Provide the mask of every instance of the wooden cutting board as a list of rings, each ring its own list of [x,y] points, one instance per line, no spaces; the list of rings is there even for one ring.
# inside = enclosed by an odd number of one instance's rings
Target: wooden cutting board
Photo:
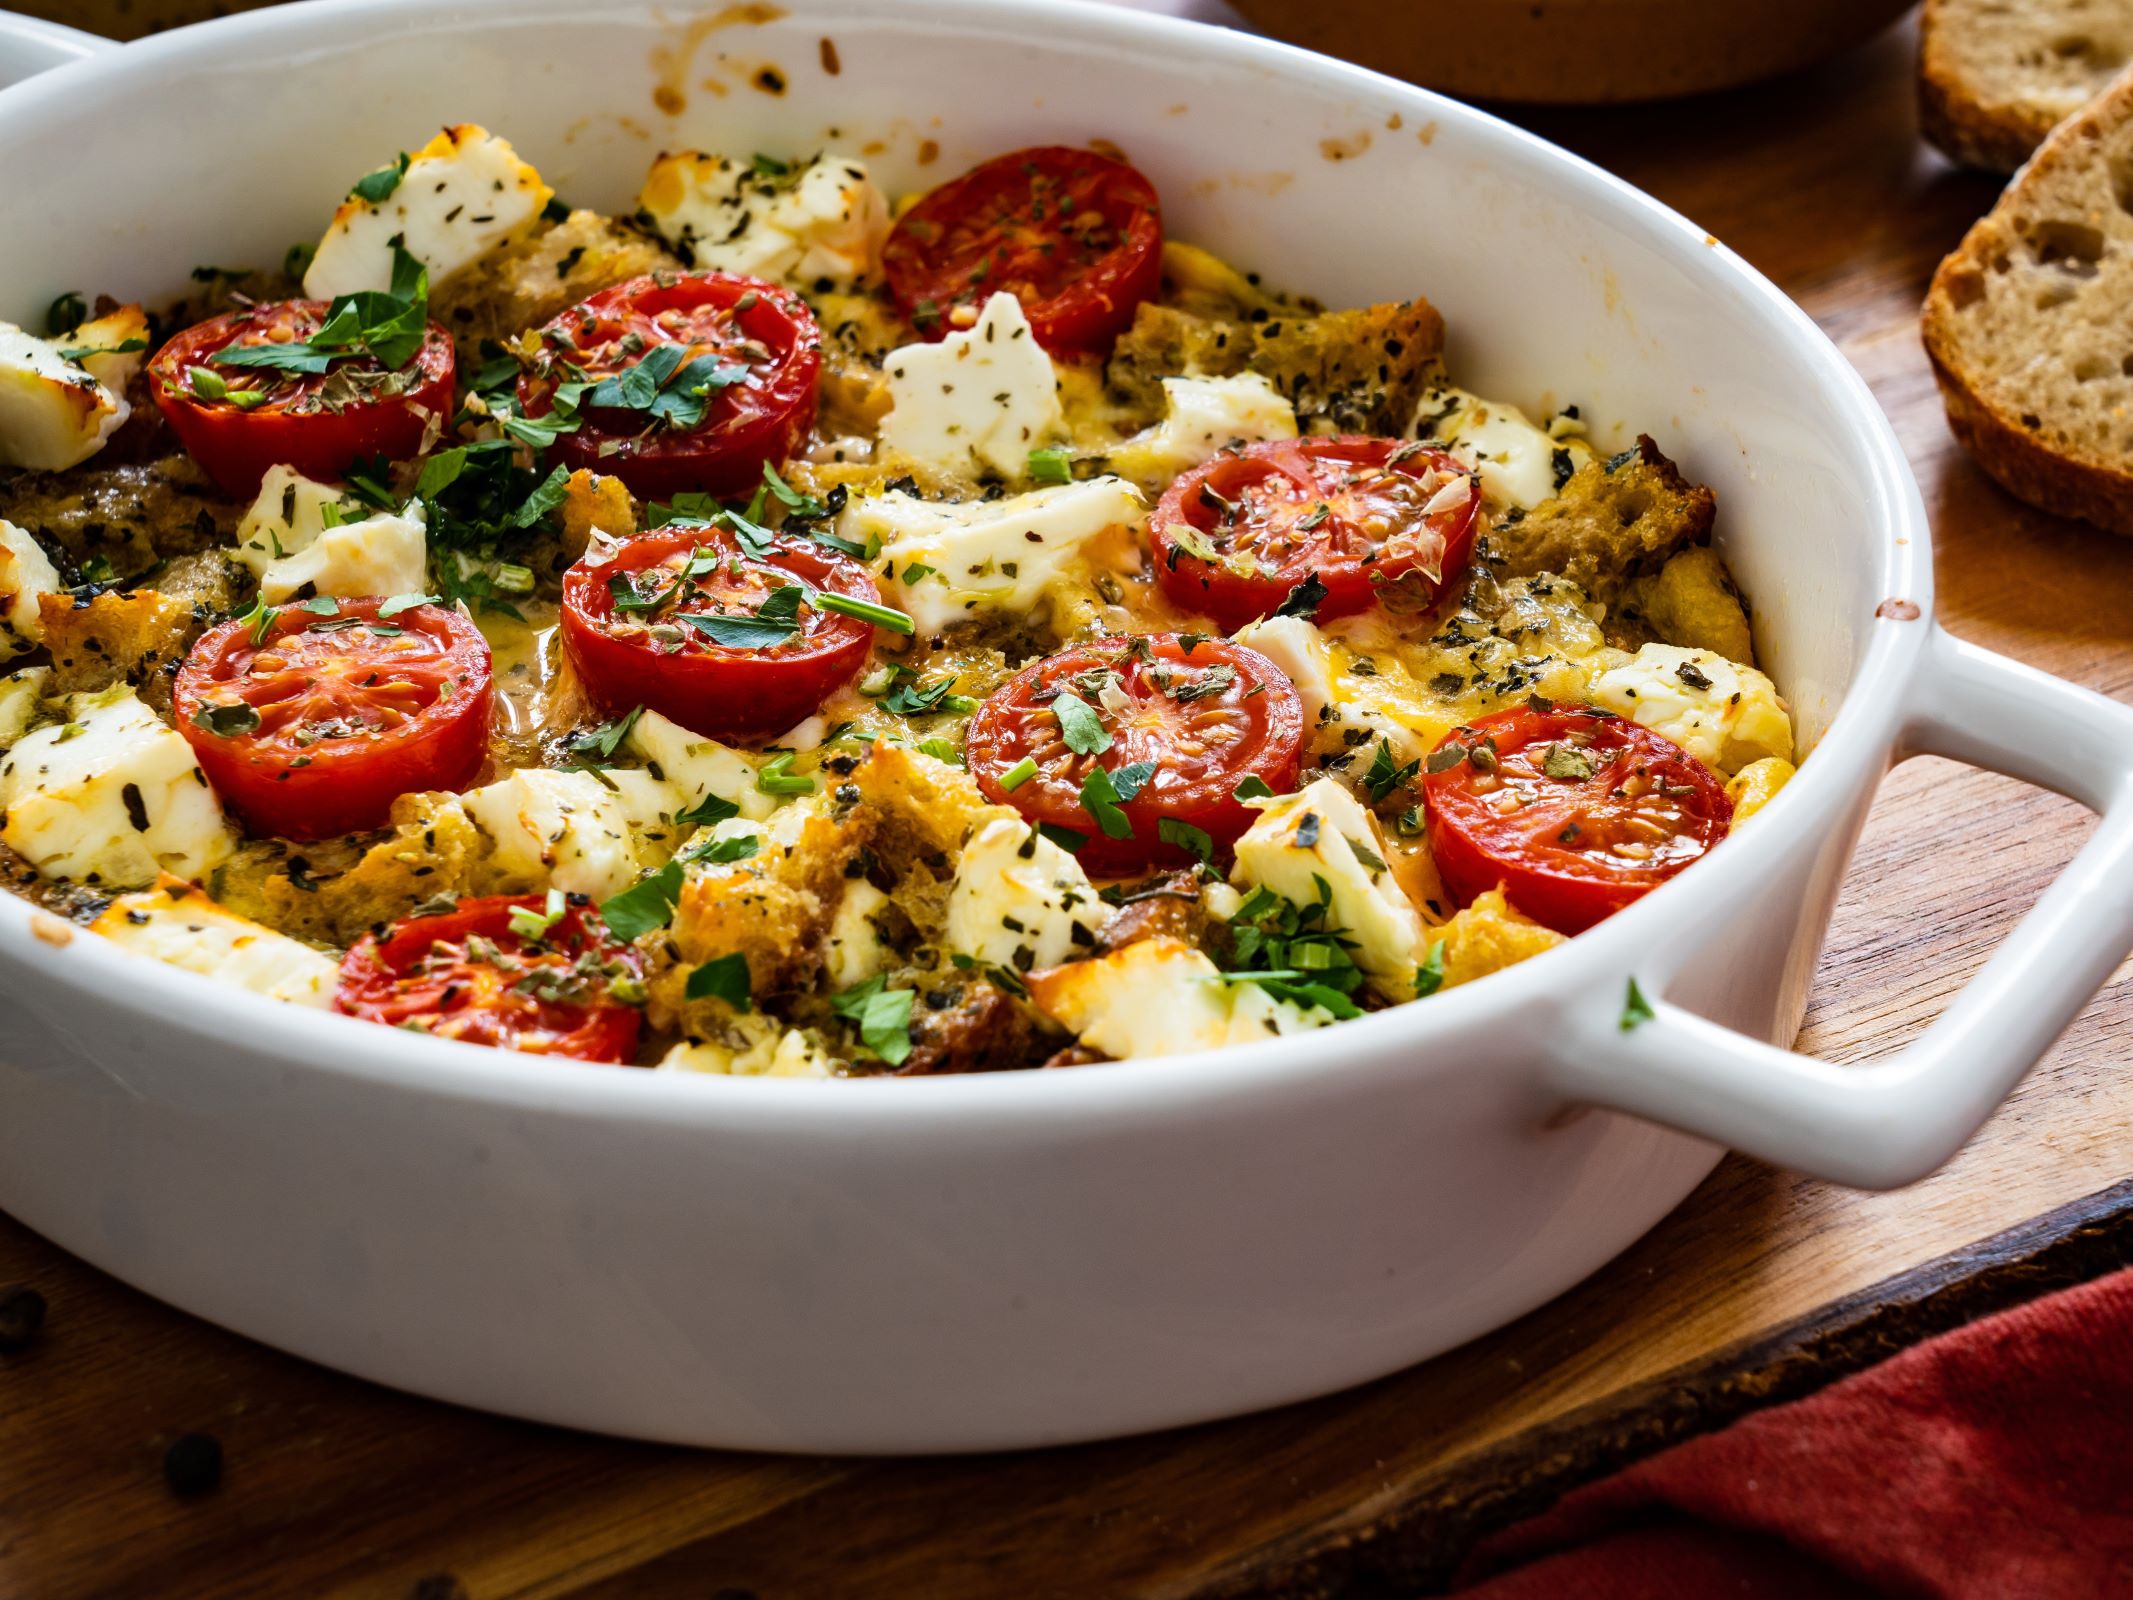
[[[42,1341],[0,1361],[0,1600],[145,1596],[688,1600],[1393,1594],[1436,1583],[1475,1535],[1595,1472],[1771,1399],[1799,1393],[1925,1332],[2122,1261],[2133,1232],[2133,1087],[2122,1082],[2133,996],[2116,980],[1968,1150],[1932,1180],[1897,1195],[1857,1196],[1731,1158],[1671,1219],[1589,1282],[1514,1326],[1415,1370],[1330,1400],[1169,1435],[1022,1457],[862,1463],[683,1452],[558,1433],[398,1396],[278,1355],[151,1303],[0,1219],[0,1283],[31,1282],[51,1303]],[[1907,37],[1895,34],[1817,75],[1685,106],[1528,117],[1531,125],[1651,190],[1730,243],[1801,301],[1865,374],[1902,432],[1936,525],[1943,615],[1955,632],[2121,698],[2133,687],[2133,545],[2017,508],[1974,471],[1950,442],[1916,337],[1915,310],[1932,265],[1992,199],[1993,184],[1946,168],[1914,135]],[[2073,805],[1937,761],[1917,761],[1885,785],[1824,955],[1802,1048],[1847,1062],[1896,1050],[1933,1016],[2078,846],[2088,821]],[[167,1489],[159,1463],[172,1437],[196,1429],[219,1437],[227,1463],[220,1489],[187,1501]]]

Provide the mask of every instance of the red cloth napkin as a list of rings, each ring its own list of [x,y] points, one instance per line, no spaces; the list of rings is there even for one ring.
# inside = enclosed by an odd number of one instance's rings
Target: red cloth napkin
[[[1828,1600],[1859,1595],[2024,1600],[2133,1596],[2133,1270],[2123,1271],[1945,1334],[1802,1401],[1769,1409],[1565,1496],[1553,1509],[1487,1540],[1468,1562],[1455,1591],[1467,1600],[1637,1600],[1720,1595],[1748,1600]]]

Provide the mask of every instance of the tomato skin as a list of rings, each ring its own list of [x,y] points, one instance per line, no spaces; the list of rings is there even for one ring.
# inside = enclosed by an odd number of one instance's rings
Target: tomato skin
[[[1015,151],[989,160],[924,195],[894,225],[882,251],[883,273],[894,296],[922,336],[938,340],[953,330],[953,309],[976,306],[1000,289],[1017,294],[1037,342],[1055,354],[1102,352],[1160,290],[1162,231],[1159,200],[1147,179],[1128,164],[1085,150],[1051,145]]]
[[[765,463],[779,464],[798,451],[814,422],[819,391],[821,332],[811,310],[798,295],[780,285],[736,274],[706,272],[644,276],[605,288],[556,317],[539,331],[544,351],[561,351],[587,367],[582,375],[558,363],[520,376],[520,408],[531,417],[549,413],[558,383],[577,376],[610,377],[639,358],[617,352],[613,344],[634,334],[646,349],[661,343],[689,344],[692,354],[728,355],[750,341],[770,353],[767,361],[748,362],[748,378],[713,395],[701,423],[685,431],[666,427],[648,433],[646,415],[612,408],[587,408],[581,429],[558,437],[549,456],[553,462],[619,477],[639,498],[664,500],[691,490],[726,498],[746,497],[758,486]]]
[[[490,649],[477,628],[459,611],[428,604],[395,613],[388,623],[376,624],[379,598],[343,600],[330,618],[296,606],[281,608],[257,645],[251,618],[231,619],[202,635],[177,673],[173,705],[175,720],[222,802],[254,832],[308,841],[385,826],[393,802],[401,793],[460,788],[473,779],[486,759],[492,684]],[[252,730],[218,734],[202,718],[203,709],[233,708],[240,699],[256,708],[262,720]],[[366,731],[320,734],[321,726],[351,724]],[[388,638],[371,632],[373,624],[400,630]]]
[[[1326,591],[1311,616],[1322,623],[1378,604],[1406,611],[1424,611],[1457,582],[1469,563],[1481,501],[1464,464],[1444,452],[1375,436],[1345,435],[1268,441],[1224,453],[1174,479],[1148,522],[1159,587],[1173,603],[1208,614],[1228,632],[1275,613],[1299,585],[1314,578]],[[1459,479],[1469,479],[1465,501],[1435,514],[1424,510],[1437,494]],[[1250,565],[1247,572],[1194,553],[1195,543]],[[1220,502],[1240,508],[1231,521]]]
[[[588,954],[618,970],[614,975],[642,982],[644,968],[636,950],[614,939],[584,896],[570,896],[565,912],[534,949],[510,925],[513,910],[542,911],[545,896],[529,895],[462,900],[451,912],[402,919],[383,933],[366,934],[344,956],[334,1004],[340,1013],[391,1026],[413,1026],[436,1037],[593,1063],[626,1064],[636,1057],[641,1025],[640,1011],[607,995],[596,978],[586,981],[584,998],[540,998],[513,987],[545,969],[567,984],[571,965]],[[468,950],[469,937],[488,941],[504,966]]]
[[[1521,706],[1491,715],[1450,733],[1437,750],[1492,745],[1496,766],[1485,774],[1464,758],[1427,773],[1422,785],[1431,852],[1447,889],[1462,906],[1500,885],[1517,910],[1559,932],[1574,936],[1620,910],[1706,854],[1729,831],[1733,807],[1719,779],[1686,751],[1650,729],[1602,710]],[[1551,747],[1569,746],[1594,758],[1592,777],[1550,776],[1542,768]],[[1506,815],[1489,803],[1506,788],[1531,798]],[[1648,850],[1644,858],[1625,857],[1611,848],[1618,843]]]
[[[879,604],[879,591],[865,566],[813,540],[781,535],[762,558],[748,558],[731,532],[708,527],[673,525],[623,544],[603,563],[578,562],[564,576],[561,627],[565,652],[593,701],[612,717],[642,705],[704,736],[731,742],[759,740],[784,732],[814,713],[828,694],[859,671],[869,657],[875,628],[868,621],[807,607],[803,635],[772,650],[721,645],[686,625],[670,624],[682,637],[664,644],[654,641],[645,624],[617,611],[612,579],[684,562],[697,551],[712,551],[743,566],[754,597],[787,581]],[[654,616],[705,607],[685,600]]]
[[[992,802],[1012,805],[1033,823],[1048,823],[1087,836],[1076,857],[1092,876],[1121,876],[1150,867],[1190,865],[1192,853],[1160,838],[1159,823],[1165,817],[1203,829],[1225,854],[1258,814],[1237,800],[1233,791],[1245,777],[1256,776],[1277,794],[1297,787],[1305,733],[1301,700],[1287,676],[1267,657],[1228,640],[1196,638],[1189,653],[1178,635],[1144,635],[1145,655],[1128,639],[1109,639],[1070,648],[1024,668],[980,705],[966,732],[966,761],[981,790]],[[1092,756],[1066,750],[1053,704],[1063,688],[1094,705],[1070,680],[1107,669],[1117,674],[1132,710],[1101,715],[1111,748]],[[1129,839],[1108,838],[1080,800],[1080,788],[1094,765],[1111,772],[1141,760],[1155,763],[1155,775],[1120,808],[1133,830]],[[1181,702],[1160,685],[1158,674],[1185,684],[1224,667],[1235,677],[1222,692]],[[1037,761],[1037,774],[1009,790],[1000,779],[1027,756]]]
[[[235,342],[288,342],[305,337],[324,321],[330,301],[298,300],[225,313],[180,332],[167,342],[148,364],[150,388],[156,404],[190,455],[219,486],[237,498],[254,495],[270,466],[284,464],[315,480],[337,481],[353,463],[382,455],[398,461],[419,453],[431,415],[448,421],[453,409],[456,357],[449,333],[433,319],[412,364],[404,393],[340,402],[336,410],[323,409],[317,396],[333,373],[306,375],[208,365],[208,357]],[[223,400],[204,400],[193,392],[191,372],[202,367],[230,386],[268,389],[273,398],[248,410]],[[336,361],[333,371],[374,375],[382,370],[368,354]],[[256,337],[269,329],[290,335],[289,340]]]

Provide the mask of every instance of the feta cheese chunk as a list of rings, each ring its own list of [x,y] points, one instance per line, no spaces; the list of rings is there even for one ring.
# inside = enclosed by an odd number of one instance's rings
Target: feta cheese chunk
[[[474,124],[449,125],[412,156],[391,191],[373,202],[351,193],[335,212],[303,279],[304,294],[321,300],[362,291],[386,291],[391,285],[394,239],[428,268],[431,288],[525,235],[535,227],[554,192],[507,142]]]
[[[117,897],[91,924],[93,930],[132,953],[226,982],[287,1003],[323,1009],[330,1008],[338,979],[338,964],[332,957],[227,910],[193,884],[165,874],[152,889]]]
[[[835,990],[851,988],[887,968],[890,949],[878,915],[889,904],[887,895],[863,877],[848,879],[823,945],[824,971]]]
[[[426,512],[421,502],[411,502],[403,514],[375,511],[351,522],[338,520],[348,511],[340,489],[311,481],[286,465],[269,468],[255,502],[238,525],[235,554],[260,580],[260,599],[273,606],[306,592],[335,598],[382,597],[423,592],[427,582]]]
[[[53,671],[49,666],[33,666],[19,669],[0,678],[0,750],[22,738],[35,718]]]
[[[1089,1046],[1115,1059],[1177,1055],[1255,1041],[1326,1025],[1334,1020],[1329,1012],[1272,997],[1256,983],[1225,984],[1213,962],[1198,950],[1168,935],[1157,935],[1090,960],[1076,961],[1031,976],[1027,982],[1035,1004]]]
[[[144,309],[138,304],[127,304],[84,322],[53,342],[101,384],[121,395],[147,357],[149,325]]]
[[[954,473],[990,472],[1017,480],[1027,474],[1029,453],[1063,433],[1064,419],[1051,360],[1034,338],[1018,299],[1003,291],[987,299],[974,326],[936,341],[893,349],[883,360],[892,407],[878,426],[883,446]]]
[[[124,685],[94,694],[69,697],[66,722],[31,731],[0,758],[0,840],[48,876],[122,889],[152,884],[162,870],[193,881],[230,855],[236,838],[186,741]]]
[[[1711,652],[1655,643],[1643,646],[1632,660],[1595,678],[1589,691],[1592,702],[1658,732],[1719,773],[1729,776],[1766,757],[1789,762],[1794,750],[1789,708],[1767,675]]]
[[[733,1018],[726,1037],[718,1039],[686,1039],[675,1044],[658,1064],[659,1069],[720,1075],[817,1078],[834,1076],[833,1062],[818,1040],[806,1031],[783,1028],[775,1020],[753,1012]]]
[[[1080,545],[1113,527],[1138,524],[1145,512],[1141,494],[1122,478],[1104,477],[1042,489],[996,501],[931,502],[897,491],[851,500],[839,520],[839,535],[858,543],[881,542],[875,565],[887,602],[909,613],[921,633],[937,632],[986,607],[1024,614],[1035,607]]]
[[[818,292],[848,291],[870,278],[890,222],[886,202],[861,162],[832,154],[819,155],[794,171],[772,174],[718,155],[687,151],[659,156],[651,168],[637,202],[637,215],[689,265],[748,275]]]
[[[58,344],[31,335],[13,324],[0,322],[0,464],[39,470],[64,470],[97,453],[131,414],[130,403],[80,365],[65,359]]]
[[[1076,859],[1016,815],[996,817],[980,826],[964,847],[949,896],[946,936],[950,949],[993,965],[1023,972],[1068,960],[1078,949],[1094,948],[1095,934],[1108,914]]]
[[[1109,455],[1111,466],[1151,491],[1165,486],[1172,478],[1207,461],[1226,446],[1297,437],[1298,427],[1293,406],[1262,374],[1248,372],[1228,377],[1176,377],[1162,379],[1168,411],[1162,423],[1120,443]]]
[[[1234,641],[1266,656],[1289,677],[1300,697],[1307,731],[1319,727],[1328,706],[1336,702],[1335,667],[1327,639],[1310,619],[1296,616],[1274,616],[1251,623],[1233,635]]]
[[[1419,403],[1409,436],[1437,443],[1478,470],[1485,505],[1493,511],[1513,507],[1529,510],[1553,496],[1572,472],[1595,457],[1591,446],[1575,432],[1539,428],[1517,407],[1483,398],[1452,386],[1426,392]]]
[[[605,900],[634,884],[643,872],[660,863],[650,858],[657,854],[637,837],[648,805],[656,811],[657,799],[649,790],[621,793],[624,777],[653,782],[646,774],[606,773],[618,786],[612,789],[590,772],[529,768],[462,795],[460,803],[469,817],[494,843],[493,865],[512,879]]]
[[[58,593],[63,587],[56,569],[33,537],[10,522],[0,518],[0,661],[35,649],[44,639],[39,605],[42,595]]]
[[[649,708],[640,714],[624,740],[627,747],[646,761],[648,772],[675,788],[678,810],[687,810],[711,795],[735,805],[743,818],[765,819],[779,806],[779,797],[763,794],[757,787],[758,765],[745,754],[716,740],[703,738]]]
[[[1297,906],[1308,906],[1330,896],[1325,922],[1353,944],[1352,959],[1379,992],[1393,1000],[1410,999],[1424,931],[1421,918],[1385,862],[1386,846],[1374,817],[1336,779],[1319,778],[1298,793],[1264,801],[1257,819],[1237,843],[1232,882],[1262,887]]]

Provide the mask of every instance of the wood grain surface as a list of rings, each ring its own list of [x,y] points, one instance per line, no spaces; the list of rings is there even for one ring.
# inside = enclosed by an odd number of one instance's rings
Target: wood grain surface
[[[2121,1082],[2133,1005],[2121,974],[1964,1154],[1933,1179],[1895,1195],[1855,1195],[1732,1159],[1652,1235],[1578,1289],[1512,1327],[1408,1373],[1320,1403],[1152,1438],[1019,1457],[866,1464],[681,1452],[558,1433],[405,1398],[285,1358],[155,1305],[0,1219],[0,1282],[34,1283],[51,1303],[43,1338],[0,1365],[0,1598],[316,1596],[612,1600],[1043,1596],[1388,1595],[1432,1586],[1473,1534],[1555,1492],[1572,1476],[1718,1421],[1984,1305],[2119,1260],[2133,1154],[2133,1090]],[[1896,421],[1933,513],[1943,618],[1959,634],[2123,699],[2133,687],[2133,545],[2017,508],[1970,468],[1949,439],[1917,340],[1915,311],[1931,266],[1993,198],[1990,182],[1952,171],[1916,141],[1907,36],[1899,31],[1827,70],[1725,98],[1624,112],[1534,115],[1529,124],[1646,187],[1733,245],[1797,298],[1845,349]],[[1823,957],[1802,1049],[1850,1062],[1896,1050],[1939,1009],[2079,845],[2088,821],[2073,805],[1935,760],[1899,769],[1882,791]],[[185,1501],[163,1482],[162,1448],[191,1429],[218,1436],[228,1463],[219,1489]],[[1938,1314],[1890,1317],[1890,1309],[1929,1302]],[[1999,1284],[1968,1302],[1953,1287]]]

